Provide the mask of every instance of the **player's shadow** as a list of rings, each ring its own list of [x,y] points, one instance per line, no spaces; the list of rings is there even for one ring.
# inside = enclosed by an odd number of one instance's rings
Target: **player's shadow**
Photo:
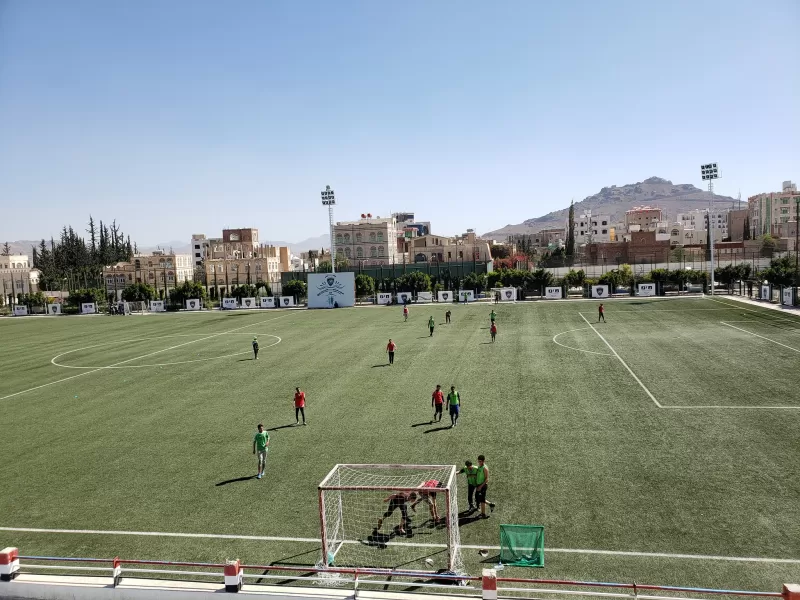
[[[252,361],[256,359],[253,358],[247,358],[243,359],[239,359],[238,362]]]
[[[286,428],[292,428],[296,426],[296,424],[294,423],[278,426],[271,428],[266,429],[266,431],[274,431]]]
[[[429,425],[433,423],[432,421],[424,421],[426,422],[422,422],[414,424],[411,425],[412,428],[415,428],[420,426]]]
[[[482,520],[480,516],[480,512],[476,510],[468,509],[468,510],[460,512],[458,516],[459,526],[460,527]]]
[[[232,479],[220,482],[215,484],[216,487],[222,486],[233,483],[251,480],[256,478],[256,475],[249,475],[251,476],[246,476]]]
[[[425,434],[446,430],[451,429],[451,426],[442,426],[434,428],[423,431],[424,435]]]
[[[376,368],[387,367],[391,365],[388,363],[382,363],[380,364],[376,364],[371,367],[372,368]]]
[[[429,335],[430,336],[421,336],[415,339],[426,339],[430,337],[433,337]]]

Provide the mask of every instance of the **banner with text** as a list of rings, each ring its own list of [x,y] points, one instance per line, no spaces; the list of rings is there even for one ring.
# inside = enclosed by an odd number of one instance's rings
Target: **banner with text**
[[[261,308],[274,308],[275,306],[275,298],[273,297],[260,297],[260,304]]]
[[[591,298],[605,298],[609,297],[609,285],[592,285],[591,288]]]
[[[637,296],[656,296],[655,283],[638,283],[638,289]]]
[[[82,303],[81,306],[81,313],[84,314],[94,314],[97,312],[95,303]]]
[[[391,303],[392,295],[391,293],[378,293],[378,304],[387,305]]]
[[[53,315],[58,315],[62,314],[62,304],[58,303],[53,303],[48,306],[48,314]]]
[[[165,304],[163,300],[150,300],[150,312],[165,312]]]
[[[545,292],[545,299],[562,299],[562,287],[546,287]]]
[[[782,304],[791,306],[793,304],[793,288],[789,287],[784,287],[782,294]]]
[[[453,302],[454,296],[451,291],[437,291],[437,300],[440,302]]]
[[[15,307],[14,305],[14,310],[13,314],[16,316],[23,316],[28,315],[28,310],[27,306],[16,305]]]
[[[319,308],[352,307],[355,303],[355,274],[351,272],[341,272],[337,273],[308,273],[308,299],[307,308]]]
[[[418,292],[417,297],[417,302],[420,303],[429,303],[433,301],[433,297],[431,292]]]
[[[186,310],[194,311],[196,310],[200,310],[201,308],[201,303],[199,299],[187,299],[186,302]]]
[[[500,294],[500,300],[503,302],[516,301],[517,297],[517,292],[516,288],[502,288],[499,290]]]
[[[459,300],[462,302],[473,302],[475,299],[474,290],[459,290]]]
[[[295,301],[293,296],[281,296],[280,299],[280,306],[283,307],[291,307],[295,306]]]

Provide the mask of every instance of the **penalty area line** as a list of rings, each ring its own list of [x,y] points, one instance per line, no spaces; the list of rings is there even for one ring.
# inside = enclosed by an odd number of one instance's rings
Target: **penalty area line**
[[[120,530],[52,529],[17,527],[0,527],[0,531],[31,533],[94,535],[162,537],[216,539],[304,543],[322,544],[319,538],[222,534],[124,531]],[[758,557],[742,557],[677,553],[666,553],[586,549],[551,548],[546,547],[545,552],[572,554],[584,554],[637,557],[647,557],[694,560],[707,560],[787,564],[800,564],[800,559],[793,559]],[[392,545],[425,548],[447,548],[446,544],[399,542],[392,541],[387,544]],[[477,550],[483,549],[492,550],[499,550],[500,546],[460,545],[462,549]],[[348,544],[362,544],[361,540],[346,540]]]
[[[586,318],[581,312],[578,313],[587,324],[600,338],[603,341],[613,354],[621,363],[658,408],[662,408],[662,406],[653,395],[650,391],[628,365],[620,356],[605,338]]]
[[[746,330],[740,327],[736,326],[724,321],[719,322],[723,325],[762,339],[772,343],[783,347],[798,353],[800,353],[800,349],[795,348],[782,343],[762,335],[752,332]]]

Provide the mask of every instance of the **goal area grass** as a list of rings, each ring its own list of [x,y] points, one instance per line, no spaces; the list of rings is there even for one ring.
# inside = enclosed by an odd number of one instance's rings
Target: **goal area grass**
[[[22,554],[214,561],[237,558],[251,564],[313,565],[321,560],[318,485],[335,464],[462,465],[484,453],[490,472],[488,497],[497,507],[487,520],[463,514],[459,531],[465,568],[474,575],[499,560],[499,524],[544,525],[546,566],[542,569],[506,568],[505,575],[769,590],[800,580],[800,317],[727,299],[618,299],[604,303],[606,322],[597,323],[597,301],[562,301],[491,305],[412,305],[407,323],[399,306],[328,310],[276,310],[87,317],[24,317],[0,319],[0,547],[16,545]],[[440,423],[432,423],[431,394],[437,384],[458,389],[462,402],[458,426],[451,429],[447,409]],[[266,476],[258,481],[252,440],[259,421],[270,431]],[[295,426],[294,387],[306,391],[306,426]],[[360,504],[366,537],[387,506],[376,504],[373,511]],[[465,478],[458,475],[458,508],[467,509]],[[498,340],[490,341],[489,312],[497,311]],[[397,345],[394,364],[389,367],[385,348],[390,337]],[[252,360],[252,337],[261,345],[258,360]],[[432,338],[427,327],[430,315],[437,323]],[[452,324],[445,324],[446,309],[452,310]]]

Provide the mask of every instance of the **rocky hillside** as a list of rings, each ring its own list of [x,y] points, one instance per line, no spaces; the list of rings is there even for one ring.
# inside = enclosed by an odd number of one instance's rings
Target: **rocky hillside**
[[[575,203],[575,212],[576,216],[590,209],[594,214],[609,214],[613,222],[623,221],[625,212],[634,206],[648,205],[661,207],[666,213],[668,220],[673,220],[678,213],[696,209],[704,209],[708,207],[709,193],[689,184],[674,184],[670,181],[657,177],[652,177],[639,183],[616,186],[604,187],[596,194]],[[484,237],[502,240],[513,233],[532,233],[548,227],[563,227],[567,221],[569,206],[564,209],[552,212],[540,217],[530,219],[516,225],[509,224],[500,229],[484,234]],[[738,201],[730,197],[715,194],[714,199],[717,206],[735,207]]]

